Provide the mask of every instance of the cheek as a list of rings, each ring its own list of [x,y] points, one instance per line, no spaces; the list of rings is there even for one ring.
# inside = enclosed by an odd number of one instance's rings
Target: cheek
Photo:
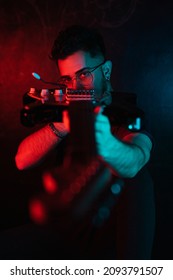
[[[95,90],[96,94],[97,97],[101,97],[103,93],[104,89],[104,80],[102,76],[100,74],[97,78],[96,76],[93,82],[93,86]]]

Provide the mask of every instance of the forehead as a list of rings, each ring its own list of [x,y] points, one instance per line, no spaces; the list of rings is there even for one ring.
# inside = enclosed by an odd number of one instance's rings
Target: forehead
[[[60,74],[61,75],[70,75],[68,76],[75,75],[73,74],[83,68],[88,67],[93,67],[102,60],[98,57],[91,57],[91,56],[88,52],[78,51],[64,59],[60,59],[57,61]]]

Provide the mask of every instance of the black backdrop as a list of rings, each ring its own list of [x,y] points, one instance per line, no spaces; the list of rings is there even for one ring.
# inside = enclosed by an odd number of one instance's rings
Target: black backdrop
[[[165,1],[133,0],[96,1],[83,0],[65,1],[45,0],[26,0],[20,1],[0,0],[0,102],[1,108],[0,112],[1,122],[0,141],[1,177],[0,214],[1,229],[7,228],[21,224],[28,220],[28,210],[27,206],[28,200],[32,194],[42,188],[40,177],[45,166],[33,170],[20,172],[15,168],[14,158],[19,142],[36,128],[27,128],[20,125],[19,114],[22,104],[23,94],[31,87],[43,88],[41,82],[34,80],[30,73],[34,71],[39,73],[46,79],[53,80],[57,79],[57,71],[55,66],[49,59],[48,55],[54,38],[61,28],[72,23],[82,23],[97,27],[106,39],[108,55],[113,60],[113,85],[116,91],[133,92],[137,94],[139,104],[146,112],[149,128],[155,139],[156,144],[150,164],[151,172],[154,180],[156,203],[156,231],[153,252],[153,259],[173,259],[172,239],[173,233],[172,214],[173,210],[172,195],[173,181],[172,177],[173,165],[172,161],[173,151],[172,139],[173,133],[173,97],[172,93],[173,87],[173,19],[172,15],[173,7],[169,0]]]

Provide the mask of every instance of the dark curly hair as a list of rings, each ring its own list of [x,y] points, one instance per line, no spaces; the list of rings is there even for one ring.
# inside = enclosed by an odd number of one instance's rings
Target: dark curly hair
[[[51,59],[54,60],[63,59],[72,54],[80,50],[82,51],[89,52],[92,57],[96,56],[101,55],[105,58],[106,54],[106,51],[104,41],[100,33],[95,29],[90,27],[79,25],[73,25],[59,32],[59,33],[57,37],[54,42],[51,52]]]

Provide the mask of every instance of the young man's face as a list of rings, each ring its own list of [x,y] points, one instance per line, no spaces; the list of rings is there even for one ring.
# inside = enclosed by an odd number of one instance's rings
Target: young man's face
[[[69,82],[69,86],[67,85],[69,87],[73,89],[94,89],[95,91],[96,99],[100,100],[106,87],[106,81],[103,69],[104,65],[104,64],[100,66],[96,69],[92,71],[92,68],[96,67],[104,62],[104,58],[100,57],[91,57],[91,56],[88,52],[78,51],[64,59],[59,59],[58,62],[58,66],[60,74],[60,77],[65,78],[63,79],[71,81],[72,78],[72,82]],[[93,78],[88,84],[83,83],[80,79],[76,79],[76,75],[79,76],[78,73],[82,73],[82,78],[83,76],[83,72],[85,76],[87,70],[91,70],[91,74]]]

